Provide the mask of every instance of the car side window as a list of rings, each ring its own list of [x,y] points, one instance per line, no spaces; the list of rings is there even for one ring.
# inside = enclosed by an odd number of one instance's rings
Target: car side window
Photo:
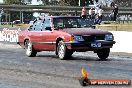
[[[41,27],[42,22],[43,21],[39,20],[35,22],[30,29],[30,31],[41,31],[42,27],[42,25]]]
[[[30,27],[30,31],[34,31],[36,26],[36,22]]]
[[[44,19],[42,27],[42,31],[51,31],[51,21],[48,17],[48,19]]]
[[[32,29],[33,25],[29,25],[31,26],[27,29],[30,31],[32,31]]]
[[[54,18],[53,20],[54,28],[63,28],[64,26],[64,24],[63,19],[59,18]]]

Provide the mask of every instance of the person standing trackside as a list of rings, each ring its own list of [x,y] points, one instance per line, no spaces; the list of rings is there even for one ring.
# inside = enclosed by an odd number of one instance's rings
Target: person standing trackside
[[[94,15],[94,10],[93,12],[94,8],[91,8],[89,11],[89,18],[92,19],[93,19]]]
[[[100,5],[98,12],[98,14],[99,18],[98,16],[99,20],[99,25],[101,23],[103,15],[102,16],[103,11]]]
[[[116,3],[114,6],[114,7],[113,11],[112,11],[114,15],[114,17],[113,21],[116,21],[118,13],[118,7]]]
[[[95,24],[99,24],[100,25],[101,24],[103,15],[101,14],[103,14],[103,10],[102,10],[101,6],[99,6],[98,11],[95,15],[95,22],[94,20]]]
[[[82,8],[81,16],[82,18],[86,18],[87,16],[87,12],[85,7]]]
[[[113,2],[109,5],[112,7],[114,7],[115,3]]]
[[[95,17],[98,13],[98,11],[100,6],[97,4],[95,7]]]

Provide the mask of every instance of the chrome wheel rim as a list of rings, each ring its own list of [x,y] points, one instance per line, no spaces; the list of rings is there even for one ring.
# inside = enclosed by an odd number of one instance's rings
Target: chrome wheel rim
[[[58,51],[59,58],[64,58],[65,48],[63,44],[60,44],[59,49],[59,53]]]
[[[32,44],[31,43],[27,43],[26,54],[29,55],[31,54],[32,50]]]

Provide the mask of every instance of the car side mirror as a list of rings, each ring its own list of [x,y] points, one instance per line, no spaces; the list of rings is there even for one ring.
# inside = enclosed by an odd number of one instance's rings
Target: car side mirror
[[[30,31],[32,29],[33,25],[32,25],[27,29]]]
[[[51,29],[51,27],[46,27],[45,30],[53,31]]]

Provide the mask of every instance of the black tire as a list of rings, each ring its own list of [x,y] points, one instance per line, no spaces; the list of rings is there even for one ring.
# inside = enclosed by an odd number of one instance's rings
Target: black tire
[[[97,54],[100,59],[103,60],[107,60],[105,59],[109,56],[110,50],[111,49],[108,48],[104,49],[98,50]]]
[[[26,40],[25,44],[26,54],[28,57],[35,57],[37,53],[37,51],[33,49],[32,44],[29,40]]]
[[[70,57],[72,57],[70,56],[74,53],[72,51],[68,50],[64,42],[62,40],[58,42],[57,49],[57,54],[60,60],[61,58],[61,60],[68,59]]]

